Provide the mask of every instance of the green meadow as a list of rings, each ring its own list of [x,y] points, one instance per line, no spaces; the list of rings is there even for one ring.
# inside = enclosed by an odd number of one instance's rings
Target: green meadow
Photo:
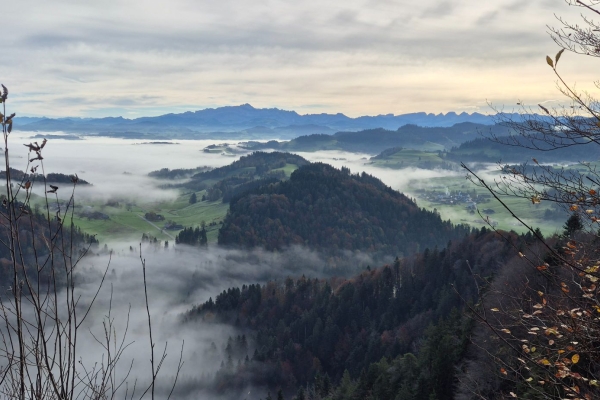
[[[229,203],[223,203],[221,199],[210,202],[201,200],[207,191],[203,190],[195,192],[186,189],[179,189],[179,195],[172,201],[145,201],[142,197],[134,203],[118,202],[78,202],[72,219],[74,224],[89,234],[95,234],[100,242],[133,239],[140,240],[143,234],[155,237],[159,240],[172,242],[181,229],[168,230],[163,228],[166,223],[172,223],[186,227],[199,227],[204,220],[206,224],[208,242],[217,242],[218,231],[229,207]],[[287,179],[298,167],[292,163],[271,171],[283,171]],[[149,221],[144,218],[145,213],[154,213],[163,216],[165,220],[157,221]],[[92,211],[107,215],[108,219],[91,218],[83,214],[84,208],[88,211],[87,215]],[[253,170],[253,166],[229,172],[223,179]],[[190,197],[194,192],[198,201],[194,204],[190,204]],[[213,179],[205,181],[208,188],[218,180]],[[39,204],[43,207],[40,198],[32,200],[33,204]],[[69,223],[71,217],[67,216]],[[157,185],[162,182],[157,181]]]

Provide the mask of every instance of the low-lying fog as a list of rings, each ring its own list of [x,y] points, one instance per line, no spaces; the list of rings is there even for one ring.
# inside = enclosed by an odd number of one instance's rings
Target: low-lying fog
[[[223,289],[272,280],[282,281],[289,276],[307,276],[313,278],[325,277],[323,267],[327,262],[314,252],[297,247],[278,253],[265,252],[261,250],[249,251],[226,250],[214,247],[209,250],[200,250],[184,246],[167,250],[145,246],[142,251],[146,261],[149,301],[152,317],[153,334],[157,353],[161,353],[168,341],[168,355],[159,380],[159,398],[166,398],[177,367],[181,345],[185,340],[183,357],[184,365],[179,379],[175,399],[218,398],[214,393],[205,393],[201,383],[215,374],[226,357],[224,351],[228,338],[250,333],[237,330],[231,326],[199,321],[181,324],[181,315],[195,305],[217,296]],[[138,386],[142,387],[150,374],[148,333],[141,262],[138,248],[133,251],[127,249],[113,254],[104,286],[83,328],[79,343],[83,358],[90,362],[100,360],[102,351],[87,330],[101,337],[103,332],[102,321],[108,310],[112,292],[112,315],[116,317],[116,331],[119,336],[124,332],[128,313],[130,317],[127,342],[134,342],[126,351],[121,363],[121,373],[125,372],[134,357],[134,366],[131,376],[139,379]],[[82,308],[91,301],[110,257],[104,256],[85,258],[78,271],[78,293],[83,295]],[[246,399],[257,399],[267,393],[262,389],[249,387],[242,391]],[[364,256],[351,262],[356,270],[362,270],[372,261]],[[225,393],[222,398],[237,399],[240,393]],[[253,342],[249,340],[249,358],[254,354]],[[212,342],[217,346],[217,352],[211,351]]]
[[[148,285],[157,353],[161,353],[163,344],[168,341],[168,355],[160,382],[159,398],[165,398],[177,364],[181,343],[185,340],[183,356],[184,365],[175,398],[215,398],[201,390],[201,378],[215,373],[219,368],[227,337],[242,334],[233,327],[199,322],[180,325],[180,315],[200,303],[228,288],[275,279],[281,281],[288,276],[298,277],[303,274],[311,278],[331,275],[333,271],[325,269],[327,262],[316,253],[300,248],[294,248],[278,253],[271,253],[258,250],[246,252],[222,249],[212,246],[203,251],[179,245],[177,249],[155,249],[148,247],[144,250],[147,266]],[[164,168],[174,169],[204,166],[217,167],[229,164],[240,157],[202,152],[209,144],[238,142],[209,140],[193,141],[178,140],[171,144],[140,144],[148,141],[85,137],[81,140],[50,139],[43,151],[45,171],[75,174],[91,183],[92,187],[79,186],[76,193],[79,198],[134,198],[139,201],[175,198],[177,192],[157,188],[159,182],[147,176],[148,172]],[[149,374],[149,351],[139,249],[129,250],[130,243],[110,243],[109,247],[115,249],[109,268],[108,279],[86,323],[84,331],[102,333],[102,318],[106,315],[112,287],[112,315],[116,316],[117,334],[124,333],[127,310],[131,307],[128,337],[133,343],[124,356],[122,374],[131,359],[135,358],[132,375],[142,382]],[[330,151],[299,154],[309,160],[326,162],[337,167],[346,166],[354,173],[363,171],[376,176],[395,189],[404,190],[411,179],[425,180],[437,177],[463,175],[457,172],[410,169],[399,171],[366,165],[372,155]],[[108,256],[85,257],[79,268],[79,292],[88,303],[95,292],[103,269],[108,264]],[[9,144],[12,168],[24,169],[27,163],[27,150],[22,144],[42,140],[30,138],[36,133],[16,132],[11,135]],[[348,254],[347,267],[338,270],[341,276],[355,273],[374,263],[366,256]],[[90,334],[85,334],[78,344],[86,353],[80,353],[86,361],[99,360],[101,352]],[[245,388],[243,398],[256,399],[265,395],[261,388]],[[213,341],[218,348],[217,355],[209,351]],[[230,393],[226,398],[241,398],[241,393]]]
[[[91,197],[98,199],[107,200],[113,196],[121,199],[154,200],[167,200],[176,196],[176,192],[157,188],[157,181],[147,176],[149,172],[163,168],[175,169],[182,168],[193,168],[201,166],[218,167],[230,164],[245,153],[223,155],[219,153],[206,153],[202,151],[207,145],[224,143],[235,146],[240,141],[214,140],[178,140],[168,141],[174,144],[153,144],[147,140],[82,136],[82,140],[50,139],[43,151],[45,171],[69,174],[75,174],[93,184],[93,187],[78,186],[77,193],[82,200]],[[379,178],[388,185],[397,190],[405,191],[410,180],[425,180],[438,177],[464,175],[464,173],[444,170],[431,170],[408,168],[401,171],[367,165],[372,154],[362,154],[339,151],[320,151],[316,152],[296,152],[310,161],[325,162],[337,167],[347,166],[354,173],[366,172]],[[36,132],[12,132],[9,145],[12,167],[23,170],[27,163],[27,148],[20,145],[34,141],[41,142],[41,139],[32,139]]]

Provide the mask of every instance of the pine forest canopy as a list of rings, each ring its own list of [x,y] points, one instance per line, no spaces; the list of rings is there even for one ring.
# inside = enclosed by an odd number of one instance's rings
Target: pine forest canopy
[[[314,163],[302,167],[295,171],[289,180],[264,186],[241,195],[230,202],[230,210],[219,233],[219,244],[248,247],[261,246],[269,250],[281,249],[293,245],[305,245],[318,250],[329,251],[357,250],[392,255],[412,254],[427,247],[443,246],[450,240],[458,239],[470,232],[471,228],[463,225],[454,225],[449,221],[443,221],[437,213],[421,209],[409,198],[385,185],[378,179],[368,174],[354,175],[345,167],[340,170],[326,164]]]

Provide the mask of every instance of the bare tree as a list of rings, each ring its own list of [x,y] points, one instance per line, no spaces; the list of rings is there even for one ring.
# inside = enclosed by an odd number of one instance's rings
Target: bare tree
[[[501,178],[489,183],[464,164],[474,183],[486,188],[505,208],[511,215],[524,225],[537,240],[534,250],[515,247],[517,269],[511,269],[514,275],[495,281],[483,297],[479,308],[473,308],[473,312],[488,332],[476,341],[479,350],[495,361],[495,373],[504,380],[512,382],[505,391],[496,393],[497,398],[591,399],[600,397],[600,301],[599,297],[600,261],[600,173],[594,163],[582,162],[578,171],[545,165],[532,158],[533,170],[526,164],[503,169]],[[595,57],[600,57],[600,25],[594,20],[600,18],[600,2],[596,0],[567,0],[569,6],[580,7],[582,12],[580,24],[573,24],[559,17],[559,28],[550,27],[550,36],[561,48],[554,57],[546,56],[546,62],[556,75],[558,88],[565,97],[565,105],[549,108],[539,104],[539,110],[523,108],[520,117],[510,119],[504,114],[498,114],[499,122],[509,126],[519,134],[495,139],[509,146],[518,146],[545,152],[576,146],[600,146],[600,103],[592,93],[576,90],[556,68],[565,51]],[[552,202],[572,215],[563,235],[546,241],[535,227],[529,225],[504,202],[504,196],[517,196],[533,203]],[[475,381],[470,387],[474,397],[485,398]],[[600,82],[595,82],[596,88],[600,89]]]
[[[137,379],[130,378],[133,362],[120,366],[124,353],[131,343],[127,338],[129,315],[125,316],[126,326],[122,332],[117,332],[114,316],[112,312],[112,289],[109,305],[103,320],[101,332],[85,332],[82,325],[91,312],[103,286],[110,266],[110,258],[104,270],[99,284],[90,302],[83,304],[76,280],[77,267],[90,250],[91,242],[85,243],[73,224],[77,175],[71,176],[71,188],[58,187],[46,181],[43,158],[46,140],[25,144],[29,152],[24,174],[12,169],[9,151],[14,114],[6,115],[8,89],[2,84],[0,119],[4,143],[5,194],[0,197],[0,275],[4,280],[5,289],[0,293],[0,391],[2,398],[23,400],[28,399],[112,399],[119,394],[128,399],[143,398],[147,395],[153,399],[156,379],[166,355],[166,345],[161,358],[154,364],[154,344],[150,335],[150,346],[152,374],[146,387],[137,388]],[[90,360],[78,345],[83,334],[88,334],[104,350],[99,360]],[[43,203],[43,214],[33,211],[31,206],[36,198]],[[146,289],[147,318],[151,336],[152,324]],[[68,190],[67,200],[59,200],[58,190]],[[143,285],[146,290],[145,261],[142,259]],[[33,194],[35,188],[43,190],[42,197]],[[178,375],[183,363],[180,359],[176,373]]]

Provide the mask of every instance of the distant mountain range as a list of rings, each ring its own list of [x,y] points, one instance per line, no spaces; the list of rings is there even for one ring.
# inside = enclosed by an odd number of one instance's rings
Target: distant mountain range
[[[495,124],[494,117],[476,113],[471,114],[465,113],[429,114],[424,112],[396,115],[392,114],[352,118],[340,113],[336,114],[309,114],[301,115],[294,111],[281,110],[276,108],[264,109],[255,108],[248,104],[232,106],[151,117],[128,119],[121,117],[91,118],[43,118],[21,117],[15,118],[15,129],[26,131],[40,131],[44,132],[59,131],[75,134],[99,134],[105,136],[146,139],[166,139],[170,138],[189,139],[238,139],[271,138],[291,139],[302,135],[319,134],[332,134],[339,131],[355,131],[379,128],[395,130],[404,125],[411,124],[426,127],[449,127],[458,123],[469,122],[487,125]]]

